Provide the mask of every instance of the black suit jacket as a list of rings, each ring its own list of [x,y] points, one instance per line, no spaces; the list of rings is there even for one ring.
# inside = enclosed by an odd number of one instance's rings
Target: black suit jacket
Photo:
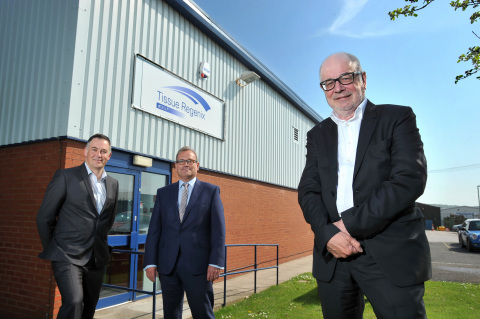
[[[375,105],[368,101],[363,115],[356,154],[353,183],[354,207],[342,212],[342,219],[348,231],[354,238],[363,240],[387,278],[397,286],[407,286],[426,281],[431,277],[431,265],[429,245],[425,234],[421,210],[415,206],[415,201],[423,192],[426,184],[427,168],[421,139],[416,123],[416,118],[411,108],[392,105]],[[322,281],[329,281],[332,277],[337,260],[326,249],[326,243],[340,230],[332,224],[340,219],[336,205],[338,175],[338,161],[337,157],[338,139],[337,126],[329,117],[307,133],[307,155],[305,168],[298,188],[299,202],[306,220],[310,224],[315,236],[313,259],[313,276]]]
[[[100,267],[106,265],[109,259],[109,250],[107,242],[108,233],[114,221],[118,196],[118,181],[107,175],[106,182],[106,199],[101,214],[97,213],[93,192],[85,164],[76,167],[57,171],[49,184],[42,203],[37,215],[37,226],[43,246],[43,250],[39,257],[47,260],[68,262],[73,264],[82,266],[87,263],[94,252],[96,266]]]

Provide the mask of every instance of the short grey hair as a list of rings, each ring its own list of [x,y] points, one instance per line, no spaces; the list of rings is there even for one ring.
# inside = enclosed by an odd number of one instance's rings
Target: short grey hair
[[[86,146],[87,150],[89,148],[90,144],[91,141],[96,138],[98,139],[102,139],[107,141],[109,145],[110,150],[110,154],[112,152],[111,145],[111,143],[109,137],[105,135],[100,133],[97,133],[93,135],[88,139]]]
[[[194,149],[188,146],[183,146],[183,147],[179,149],[176,155],[176,160],[178,159],[179,153],[187,151],[190,151],[194,153],[195,155],[195,159],[198,163],[198,158],[197,154]]]

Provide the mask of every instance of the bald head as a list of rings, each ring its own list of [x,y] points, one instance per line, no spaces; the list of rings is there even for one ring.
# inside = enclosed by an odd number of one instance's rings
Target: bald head
[[[337,52],[327,57],[322,63],[319,70],[320,76],[320,81],[327,79],[322,77],[322,71],[324,68],[328,68],[334,65],[340,65],[338,64],[347,65],[350,67],[352,71],[363,71],[359,59],[355,55],[345,52]]]

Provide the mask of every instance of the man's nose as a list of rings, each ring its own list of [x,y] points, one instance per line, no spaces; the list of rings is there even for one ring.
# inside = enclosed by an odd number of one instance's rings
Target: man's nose
[[[335,84],[333,90],[335,92],[340,92],[344,90],[344,85],[339,82],[341,81],[335,81]]]

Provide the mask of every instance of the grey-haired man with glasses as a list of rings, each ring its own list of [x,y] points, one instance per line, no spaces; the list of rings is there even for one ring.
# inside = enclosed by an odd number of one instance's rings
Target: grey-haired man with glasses
[[[426,318],[424,302],[424,282],[431,277],[431,260],[429,246],[425,233],[421,210],[415,206],[415,201],[424,191],[427,175],[427,166],[415,115],[410,107],[394,105],[375,105],[364,96],[368,79],[356,56],[342,52],[326,57],[320,68],[320,86],[325,95],[327,102],[333,110],[332,115],[308,131],[306,164],[298,188],[298,198],[306,221],[310,224],[315,236],[313,255],[313,275],[317,279],[319,296],[325,318],[362,318],[364,309],[364,294],[368,299],[378,318]]]
[[[218,278],[225,264],[225,226],[223,205],[220,196],[220,190],[218,186],[198,180],[197,175],[199,168],[199,164],[196,152],[192,148],[184,146],[177,153],[175,167],[179,181],[158,190],[147,237],[144,262],[147,277],[153,282],[158,276],[161,282],[164,317],[167,319],[171,318],[182,319],[184,293],[186,293],[188,301],[193,318],[215,318],[213,312],[214,298],[212,282]]]

